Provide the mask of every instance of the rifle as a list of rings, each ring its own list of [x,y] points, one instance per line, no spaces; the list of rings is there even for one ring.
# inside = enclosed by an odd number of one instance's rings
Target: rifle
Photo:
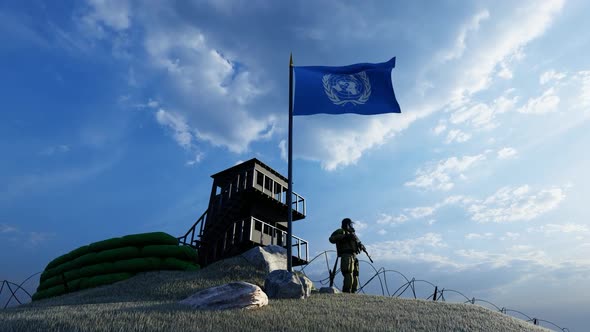
[[[372,259],[367,251],[365,246],[363,245],[358,237],[355,232],[354,228],[350,227],[352,232],[352,233],[355,237],[356,243],[357,243],[357,247],[360,249],[359,254],[361,250],[363,252],[364,252],[369,259],[371,263],[374,263]]]

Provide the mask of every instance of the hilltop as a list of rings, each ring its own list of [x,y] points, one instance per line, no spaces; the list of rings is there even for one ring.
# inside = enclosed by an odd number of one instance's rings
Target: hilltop
[[[164,271],[141,273],[132,278],[107,286],[85,290],[53,298],[37,301],[14,308],[0,310],[0,331],[214,331],[421,331],[544,331],[548,330],[509,316],[475,305],[356,294],[315,294],[304,300],[281,300],[271,299],[268,306],[250,310],[201,311],[176,303],[201,289],[241,280],[262,286],[266,273],[255,268],[241,257],[234,257],[213,264],[199,271]]]

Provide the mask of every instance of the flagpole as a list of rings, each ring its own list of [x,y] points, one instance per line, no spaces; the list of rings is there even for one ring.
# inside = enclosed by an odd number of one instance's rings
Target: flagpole
[[[292,273],[292,140],[293,118],[293,64],[292,53],[290,54],[289,75],[289,119],[288,142],[288,178],[287,201],[288,208],[287,229],[287,270]]]

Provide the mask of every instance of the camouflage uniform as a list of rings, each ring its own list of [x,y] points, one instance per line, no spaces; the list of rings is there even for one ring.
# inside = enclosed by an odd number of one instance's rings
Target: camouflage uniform
[[[356,293],[359,282],[359,262],[356,256],[360,251],[356,237],[353,232],[340,228],[332,233],[329,239],[330,242],[336,244],[338,258],[341,257],[341,271],[344,278],[343,289],[341,291],[351,293]]]

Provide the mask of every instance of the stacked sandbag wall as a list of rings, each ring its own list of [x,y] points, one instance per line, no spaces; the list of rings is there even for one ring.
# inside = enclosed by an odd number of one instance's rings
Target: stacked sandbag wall
[[[148,233],[129,235],[118,238],[113,238],[81,247],[55,259],[48,264],[40,278],[40,284],[36,292],[33,296],[33,300],[37,300],[89,288],[109,284],[129,278],[139,272],[158,270],[184,270],[191,271],[199,269],[196,250],[187,246],[179,246],[177,238],[162,232]]]

